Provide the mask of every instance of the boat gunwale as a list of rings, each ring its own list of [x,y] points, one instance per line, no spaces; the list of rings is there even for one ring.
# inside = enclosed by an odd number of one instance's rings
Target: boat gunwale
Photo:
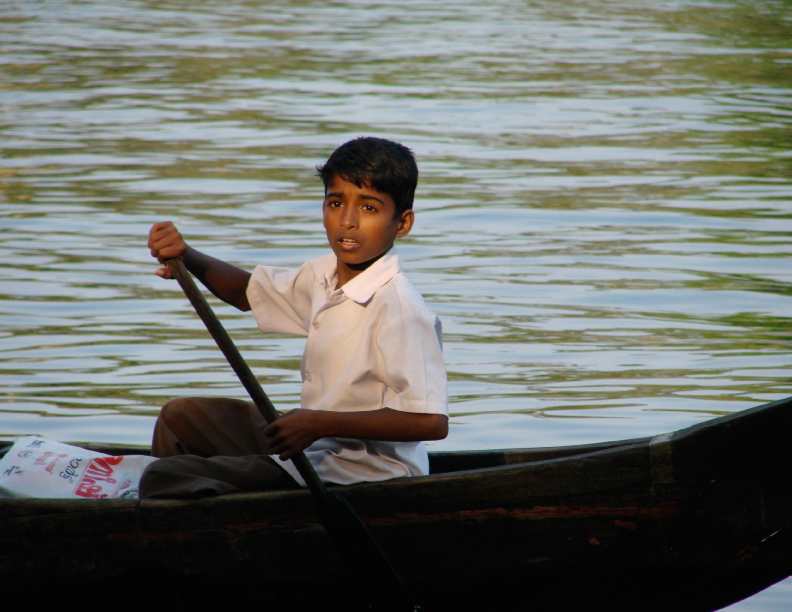
[[[730,427],[735,422],[745,422],[758,415],[763,415],[789,404],[792,410],[792,397],[790,397],[721,416],[677,430],[655,436],[570,446],[473,451],[436,451],[429,454],[438,457],[461,457],[473,459],[477,457],[503,458],[503,463],[468,469],[436,472],[421,476],[398,478],[380,482],[367,482],[339,487],[354,497],[364,498],[366,493],[383,489],[424,487],[443,482],[449,483],[483,474],[506,474],[524,471],[528,467],[542,467],[553,464],[600,457],[645,447],[652,451],[654,446],[669,448],[674,444],[697,434],[723,427]],[[21,509],[26,507],[49,506],[62,512],[87,510],[95,504],[103,509],[119,509],[154,504],[158,507],[169,505],[176,507],[193,504],[219,504],[269,499],[273,500],[302,495],[308,498],[308,491],[304,489],[242,493],[192,500],[107,500],[40,498],[0,498],[0,505],[10,504]],[[140,452],[141,448],[102,445],[85,445],[89,449],[105,452],[114,450],[123,454],[127,451]],[[508,461],[509,457],[516,455],[536,455],[536,459],[524,461]],[[655,461],[650,452],[649,468]]]

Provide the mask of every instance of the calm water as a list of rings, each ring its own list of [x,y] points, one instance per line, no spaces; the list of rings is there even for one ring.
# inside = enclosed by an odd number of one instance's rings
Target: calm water
[[[157,220],[174,219],[192,245],[247,268],[260,262],[293,266],[327,251],[320,221],[321,186],[313,170],[339,143],[370,133],[399,140],[415,149],[421,170],[415,231],[399,246],[408,273],[444,322],[452,417],[451,435],[436,449],[466,449],[579,443],[657,434],[792,394],[792,1],[506,1],[441,3],[422,1],[257,2],[240,0],[0,2],[0,438],[32,433],[71,442],[147,443],[160,404],[181,394],[243,394],[176,285],[157,278],[145,244],[148,227]],[[278,407],[298,405],[301,339],[260,337],[248,315],[217,308]],[[729,609],[778,612],[792,608],[792,580]]]

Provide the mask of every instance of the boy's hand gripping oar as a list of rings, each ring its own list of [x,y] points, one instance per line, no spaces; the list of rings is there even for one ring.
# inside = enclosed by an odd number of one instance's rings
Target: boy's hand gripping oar
[[[373,598],[393,609],[415,611],[420,609],[381,549],[348,501],[337,491],[326,488],[302,451],[291,459],[312,493],[323,527],[350,571],[361,574],[377,587],[369,590]],[[181,287],[266,421],[271,424],[278,418],[278,414],[227,333],[180,260],[170,259],[165,262],[172,275],[177,279]]]

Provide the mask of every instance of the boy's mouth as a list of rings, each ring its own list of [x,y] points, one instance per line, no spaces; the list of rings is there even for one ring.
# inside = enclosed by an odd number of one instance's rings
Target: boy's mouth
[[[350,238],[342,238],[337,241],[343,250],[351,250],[359,246],[358,242]]]

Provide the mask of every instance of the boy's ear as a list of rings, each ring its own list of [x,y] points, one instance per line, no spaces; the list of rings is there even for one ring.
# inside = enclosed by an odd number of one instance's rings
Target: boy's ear
[[[399,221],[399,225],[396,234],[396,238],[400,238],[405,236],[409,233],[412,228],[414,224],[414,212],[411,208],[403,212],[400,217]]]

